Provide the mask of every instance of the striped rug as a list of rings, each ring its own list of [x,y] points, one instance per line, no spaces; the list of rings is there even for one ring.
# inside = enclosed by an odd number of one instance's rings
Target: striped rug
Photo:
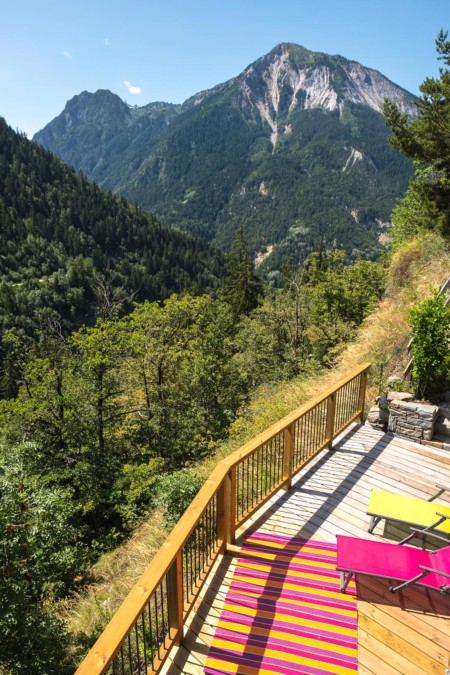
[[[357,647],[357,614],[354,582],[350,583],[345,596],[339,592],[339,573],[335,571],[337,545],[279,535],[254,532],[247,538],[237,563],[204,670],[209,675],[237,674],[242,675],[294,675],[354,674],[358,670]]]

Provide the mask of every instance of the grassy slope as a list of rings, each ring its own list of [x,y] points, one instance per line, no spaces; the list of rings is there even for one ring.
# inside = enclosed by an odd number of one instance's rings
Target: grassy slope
[[[298,378],[290,382],[261,387],[233,425],[229,438],[222,446],[216,456],[206,461],[201,468],[207,476],[217,462],[327,386],[334,382],[353,366],[367,360],[373,363],[368,392],[368,404],[374,399],[378,392],[381,365],[383,365],[384,377],[394,373],[400,375],[408,360],[405,348],[409,340],[408,311],[412,304],[427,295],[444,281],[450,272],[450,248],[437,236],[429,235],[423,239],[410,242],[394,256],[390,267],[386,294],[375,311],[365,320],[355,340],[340,356],[336,367],[311,378]],[[92,570],[92,582],[88,589],[62,608],[70,629],[76,635],[84,634],[88,645],[102,625],[106,623],[160,546],[165,536],[161,513],[155,512],[135,533],[126,545],[103,557]]]

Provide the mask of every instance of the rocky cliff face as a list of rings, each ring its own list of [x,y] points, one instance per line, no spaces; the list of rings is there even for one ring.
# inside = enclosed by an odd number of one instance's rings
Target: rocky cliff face
[[[350,103],[365,106],[379,113],[382,111],[385,98],[394,99],[402,111],[414,115],[416,111],[412,95],[394,84],[377,71],[367,68],[356,62],[347,60],[342,57],[311,52],[296,45],[283,43],[247,68],[240,78],[239,91],[242,105],[256,108],[263,119],[271,129],[271,141],[274,146],[280,133],[287,132],[283,126],[287,117],[297,109],[307,110],[316,108],[328,111],[343,110],[345,105]]]

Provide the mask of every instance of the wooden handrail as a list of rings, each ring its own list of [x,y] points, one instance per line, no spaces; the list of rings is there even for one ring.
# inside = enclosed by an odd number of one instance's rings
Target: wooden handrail
[[[308,457],[308,461],[324,447],[331,447],[332,440],[338,433],[334,428],[334,419],[338,391],[360,376],[357,403],[339,433],[354,420],[362,418],[365,398],[366,374],[371,364],[365,363],[353,369],[338,381],[251,440],[239,449],[219,462],[186,511],[169,535],[143,574],[117,611],[108,625],[77,670],[75,675],[100,675],[105,672],[136,623],[153,594],[167,575],[173,581],[176,598],[170,597],[170,606],[176,609],[174,618],[172,609],[171,628],[174,634],[171,638],[174,644],[182,639],[183,610],[180,604],[183,600],[182,591],[182,551],[212,500],[217,500],[219,553],[225,552],[227,544],[233,544],[235,530],[238,523],[236,513],[236,467],[248,459],[254,453],[283,432],[284,454],[281,484],[277,484],[276,490],[282,485],[289,488],[293,474],[303,467],[299,466],[293,471],[292,456],[295,444],[294,434],[295,423],[325,401],[332,401],[327,406],[327,429],[325,442]],[[251,512],[255,511],[272,492],[268,493],[252,507]]]

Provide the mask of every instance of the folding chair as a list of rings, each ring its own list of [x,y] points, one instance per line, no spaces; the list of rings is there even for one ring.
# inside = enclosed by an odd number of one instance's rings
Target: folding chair
[[[382,542],[340,535],[337,535],[337,563],[336,568],[340,573],[340,584],[341,592],[345,592],[349,582],[354,575],[361,574],[373,577],[387,579],[389,583],[389,590],[393,592],[414,584],[437,590],[443,593],[450,593],[450,545],[433,552],[394,543]],[[393,586],[393,581],[400,582],[398,586]]]
[[[444,487],[438,486],[440,490],[428,500],[400,495],[373,488],[367,511],[371,518],[368,530],[370,534],[380,520],[384,519],[402,523],[411,524],[423,528],[424,533],[431,530],[436,530],[450,535],[450,507],[433,501],[447,491]]]

